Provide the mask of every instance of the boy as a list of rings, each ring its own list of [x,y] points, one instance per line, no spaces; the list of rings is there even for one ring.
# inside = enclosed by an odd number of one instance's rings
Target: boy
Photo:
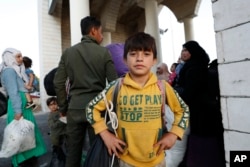
[[[169,132],[170,133],[163,133],[162,118],[162,103],[161,90],[159,89],[156,75],[150,72],[152,66],[156,63],[157,55],[155,41],[153,37],[145,33],[141,32],[132,36],[126,40],[124,50],[124,60],[129,68],[129,72],[125,76],[122,82],[117,98],[117,110],[116,112],[118,120],[117,137],[108,131],[104,120],[101,116],[101,112],[105,111],[106,107],[103,98],[101,94],[94,99],[87,105],[86,112],[86,117],[93,127],[96,134],[100,134],[100,135],[108,149],[110,155],[114,154],[120,158],[120,167],[148,166],[153,167],[165,167],[166,163],[164,157],[164,150],[171,148],[175,143],[177,139],[181,139],[184,132],[188,124],[188,116],[189,118],[188,108],[182,100],[174,91],[169,84],[164,81],[165,86],[166,102],[174,113],[175,119]],[[114,81],[107,86],[102,93],[105,93],[107,100],[112,102],[112,95],[114,90],[114,86],[117,81]]]
[[[35,72],[31,69],[32,63],[32,59],[28,58],[30,57],[25,56],[23,57],[23,61],[25,68],[25,72],[29,79],[29,83],[28,84],[31,88],[30,92],[36,92],[34,91],[38,92],[40,91],[38,78],[36,76],[34,73]]]
[[[35,91],[34,90],[35,87],[33,83],[39,84],[37,83],[39,82],[35,79],[35,75],[34,73],[31,69],[32,64],[32,60],[29,58],[25,56],[23,58],[23,63],[25,67],[25,72],[28,78],[28,80],[25,84],[25,86],[27,90],[27,92],[25,93],[27,100],[26,108],[32,108],[34,111],[37,107],[38,106],[34,103],[30,94],[30,93]],[[39,87],[38,85],[37,87]]]
[[[53,149],[53,153],[57,154],[58,158],[60,158],[60,160],[65,162],[65,155],[63,151],[62,146],[65,141],[66,131],[66,123],[63,121],[61,121],[61,118],[63,118],[59,112],[58,109],[57,101],[56,97],[49,97],[46,102],[48,107],[50,110],[49,116],[48,119],[48,125],[50,129],[50,137]]]

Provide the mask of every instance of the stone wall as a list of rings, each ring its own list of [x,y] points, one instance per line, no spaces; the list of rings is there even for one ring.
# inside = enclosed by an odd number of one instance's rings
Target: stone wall
[[[69,0],[64,0],[62,5],[62,9],[61,11],[62,15],[61,17],[62,23],[61,23],[62,39],[62,52],[67,48],[71,46],[71,36],[70,31],[71,33],[70,26],[70,16],[69,12],[70,14],[69,4]],[[80,40],[80,37],[79,38]]]
[[[40,97],[41,95],[40,101],[42,108],[43,111],[47,109],[45,101],[46,101],[47,97],[48,97],[46,93],[43,85],[43,81],[44,77],[49,71],[57,66],[62,52],[61,27],[61,10],[62,8],[61,1],[58,1],[59,5],[56,5],[55,11],[54,11],[53,15],[49,15],[48,12],[48,1],[46,0],[39,0],[38,3],[38,12],[39,26],[38,24],[39,30],[39,46],[40,68]]]
[[[250,80],[248,67],[250,66],[250,56],[249,52],[250,44],[250,12],[247,7],[250,5],[249,1],[243,0],[212,0],[213,5],[212,5],[214,20],[214,24],[216,35],[216,42],[219,67],[219,74],[221,97],[221,102],[223,118],[223,122],[225,130],[224,136],[227,166],[229,166],[230,157],[229,156],[230,151],[237,150],[250,150],[250,111],[248,105],[250,101]]]

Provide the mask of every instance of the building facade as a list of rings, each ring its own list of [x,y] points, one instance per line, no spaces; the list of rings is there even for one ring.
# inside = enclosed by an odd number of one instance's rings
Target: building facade
[[[71,0],[38,0],[39,16],[39,45],[41,80],[42,82],[45,75],[53,68],[57,66],[61,55],[64,49],[80,41],[81,37],[80,28],[80,19],[89,15],[97,17],[101,20],[104,32],[104,40],[102,44],[104,46],[111,43],[120,42],[124,42],[127,37],[135,32],[144,31],[151,34],[156,39],[159,55],[159,62],[162,61],[161,54],[158,20],[158,15],[162,6],[168,7],[174,14],[179,22],[183,22],[185,38],[186,41],[193,39],[194,34],[192,20],[197,14],[201,0],[177,0],[173,1],[167,0]],[[250,102],[250,89],[248,86],[250,83],[250,79],[247,68],[250,64],[250,54],[247,53],[250,43],[250,12],[247,8],[250,4],[250,2],[245,0],[212,0],[212,5],[216,38],[217,54],[219,66],[219,74],[221,97],[221,109],[225,131],[224,135],[227,166],[229,166],[229,153],[233,150],[250,150],[250,121],[247,120],[250,116],[250,111],[247,104]],[[46,106],[44,102],[47,97],[43,87],[41,87],[41,93],[42,109]]]

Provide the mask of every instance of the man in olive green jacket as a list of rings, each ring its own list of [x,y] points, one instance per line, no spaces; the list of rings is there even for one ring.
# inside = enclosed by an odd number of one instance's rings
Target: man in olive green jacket
[[[117,76],[112,59],[107,49],[99,45],[103,39],[101,23],[93,17],[87,16],[81,20],[81,31],[83,36],[81,42],[65,50],[61,57],[57,71],[54,80],[54,84],[59,106],[59,111],[65,116],[67,111],[67,127],[68,145],[66,163],[66,167],[80,167],[82,150],[86,133],[88,130],[89,139],[90,143],[94,140],[94,132],[92,128],[86,120],[85,108],[88,102],[93,99],[96,95],[104,89],[106,85],[106,79],[109,83],[117,78]],[[69,90],[67,93],[65,84],[67,79],[69,79]]]

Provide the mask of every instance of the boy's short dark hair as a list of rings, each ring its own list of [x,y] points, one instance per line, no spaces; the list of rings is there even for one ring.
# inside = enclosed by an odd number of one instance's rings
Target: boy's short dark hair
[[[52,102],[57,102],[57,98],[53,96],[54,97],[49,97],[46,101],[47,106],[50,106],[48,105]]]
[[[32,59],[31,59],[28,57],[24,56],[23,59],[23,61],[25,68],[30,68],[32,65]]]
[[[127,55],[129,51],[135,50],[152,51],[155,59],[157,58],[157,51],[156,47],[155,40],[152,36],[146,33],[143,32],[139,32],[129,37],[125,42],[124,51],[124,56],[123,54],[124,59],[127,59]]]
[[[81,21],[81,25],[80,23],[81,29],[82,36],[83,35],[88,35],[93,27],[99,29],[97,28],[101,27],[101,22],[94,17],[90,16],[86,16],[88,17],[84,17]]]

